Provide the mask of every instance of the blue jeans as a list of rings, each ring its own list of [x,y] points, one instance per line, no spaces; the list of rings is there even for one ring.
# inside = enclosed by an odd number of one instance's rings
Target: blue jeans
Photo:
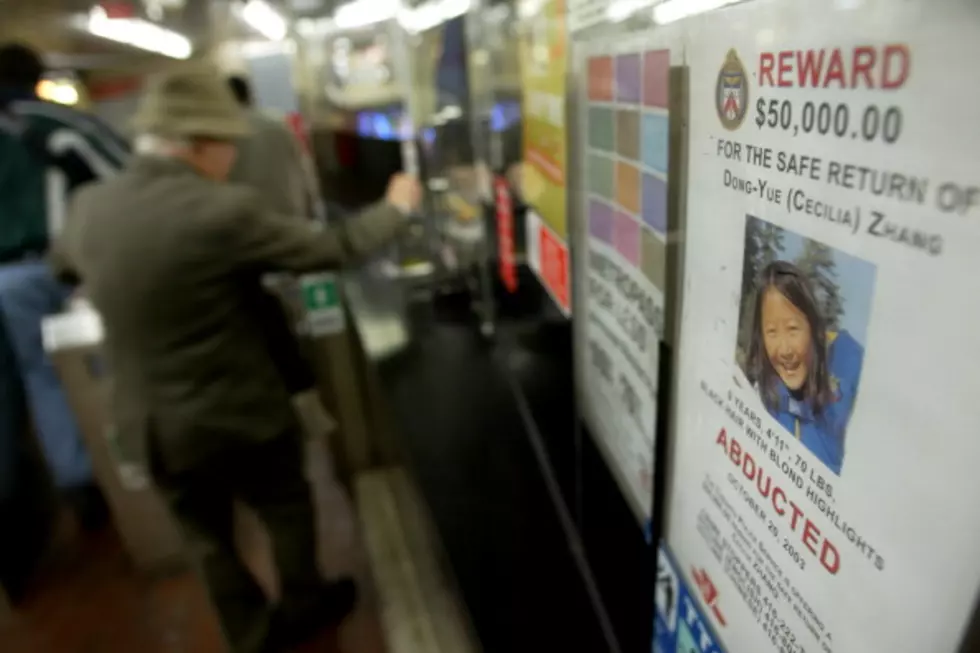
[[[44,456],[58,488],[67,489],[91,483],[93,478],[90,458],[84,446],[79,428],[53,365],[43,349],[41,323],[43,317],[61,311],[69,293],[55,278],[45,263],[39,260],[0,265],[0,318],[4,323],[6,335],[27,400]],[[5,385],[13,382],[9,371],[12,367],[5,364],[0,384],[0,447],[0,456],[6,457],[25,427],[16,406],[6,403],[15,399],[15,392],[3,392]],[[5,461],[0,461],[0,473],[4,472]]]

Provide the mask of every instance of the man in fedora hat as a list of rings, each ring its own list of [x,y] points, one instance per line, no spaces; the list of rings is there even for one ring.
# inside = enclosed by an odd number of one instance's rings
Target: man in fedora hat
[[[314,223],[268,212],[253,189],[224,182],[235,160],[236,140],[248,135],[248,122],[216,69],[190,65],[150,80],[134,121],[139,134],[134,161],[114,179],[89,186],[76,195],[53,263],[59,270],[76,272],[105,325],[105,348],[113,376],[113,407],[123,455],[147,463],[187,536],[189,546],[198,561],[230,647],[236,653],[281,650],[342,619],[352,608],[356,593],[351,579],[325,583],[317,572],[312,503],[302,464],[300,428],[282,377],[267,352],[263,329],[247,301],[258,274],[272,270],[304,271],[334,266],[393,241],[421,198],[419,183],[406,175],[392,178],[384,199],[341,227],[317,228]],[[262,519],[270,532],[281,583],[281,600],[273,610],[234,550],[232,505],[235,499],[245,500]]]

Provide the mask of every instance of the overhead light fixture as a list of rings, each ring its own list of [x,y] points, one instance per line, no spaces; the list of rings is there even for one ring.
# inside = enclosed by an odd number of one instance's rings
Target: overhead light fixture
[[[355,0],[337,8],[333,20],[333,27],[340,30],[358,29],[397,18],[400,25],[410,32],[421,32],[465,14],[472,8],[472,0],[430,0],[416,7],[402,7],[400,0]]]
[[[264,0],[248,0],[241,12],[242,19],[252,28],[271,40],[282,40],[287,35],[287,25],[286,20],[280,13]]]
[[[71,81],[60,79],[43,79],[38,84],[36,88],[36,92],[39,98],[52,102],[65,105],[74,105],[78,103],[79,99],[79,94],[77,89]]]
[[[518,17],[522,19],[527,19],[532,18],[538,14],[543,8],[544,0],[520,0],[517,8],[518,12]]]
[[[658,24],[663,25],[695,15],[720,8],[742,0],[668,0],[653,8],[653,20]]]
[[[179,33],[141,19],[131,18],[110,18],[102,7],[96,5],[88,15],[87,30],[96,36],[142,49],[176,59],[188,59],[193,51],[193,46],[188,38]]]
[[[416,33],[430,29],[438,25],[463,15],[469,11],[472,5],[472,0],[431,0],[413,9],[407,9],[399,15],[399,22],[406,30]]]
[[[355,29],[390,20],[398,15],[401,3],[399,0],[355,0],[337,8],[334,17],[334,23],[338,29]]]

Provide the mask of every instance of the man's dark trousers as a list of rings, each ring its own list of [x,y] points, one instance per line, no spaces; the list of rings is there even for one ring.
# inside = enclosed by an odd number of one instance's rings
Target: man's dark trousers
[[[314,515],[310,488],[304,475],[302,437],[298,430],[262,443],[243,444],[211,458],[189,470],[171,473],[164,469],[151,444],[152,469],[155,480],[184,531],[188,547],[203,576],[232,653],[256,653],[264,651],[272,617],[272,610],[263,592],[239,556],[234,538],[234,500],[241,500],[256,512],[268,530],[280,579],[282,598],[277,610],[283,622],[302,618],[315,604],[323,585],[316,563],[316,541]]]

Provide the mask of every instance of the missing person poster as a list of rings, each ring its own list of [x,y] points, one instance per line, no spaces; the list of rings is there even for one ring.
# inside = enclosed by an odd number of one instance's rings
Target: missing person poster
[[[698,597],[701,610],[729,653],[824,653],[956,651],[975,606],[980,579],[980,439],[977,435],[980,331],[980,139],[976,62],[980,60],[980,5],[969,0],[841,3],[759,0],[696,19],[686,56],[690,69],[690,124],[686,259],[678,387],[678,417],[666,535],[677,566]]]
[[[662,338],[666,258],[670,51],[651,46],[650,35],[632,35],[629,39],[597,43],[584,54],[587,83],[583,85],[584,206],[581,214],[587,219],[585,268],[580,274],[585,285],[583,311],[588,350],[582,354],[588,359],[583,398],[588,421],[634,510],[645,521],[651,512],[659,343]]]

